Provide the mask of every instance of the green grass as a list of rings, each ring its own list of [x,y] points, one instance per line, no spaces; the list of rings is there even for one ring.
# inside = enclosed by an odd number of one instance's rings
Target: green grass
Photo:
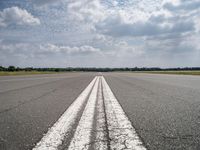
[[[183,75],[200,75],[200,71],[199,70],[197,71],[142,71],[142,73],[146,73],[159,74],[168,74]]]
[[[4,71],[0,71],[0,76],[5,76],[20,75],[30,75],[45,74],[54,74],[59,72],[50,72],[44,71],[46,72],[40,71],[16,71],[12,72]]]
[[[0,76],[5,76],[20,75],[30,75],[45,74],[52,74],[63,73],[61,72],[57,72],[43,71],[45,72],[41,71],[16,71],[12,72],[4,71],[0,71]],[[199,70],[197,71],[136,71],[136,73],[144,73],[159,74],[167,74],[182,75],[200,75],[200,71]]]

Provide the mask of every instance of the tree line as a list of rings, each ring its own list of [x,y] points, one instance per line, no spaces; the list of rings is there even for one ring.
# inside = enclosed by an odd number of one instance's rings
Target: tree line
[[[6,71],[10,72],[19,71],[33,71],[50,72],[70,72],[74,71],[91,72],[106,72],[123,71],[173,71],[194,70],[200,70],[200,67],[192,67],[174,68],[168,68],[150,67],[144,67],[138,68],[140,67],[127,68],[129,67],[123,68],[98,68],[92,67],[88,68],[80,67],[75,67],[57,68],[40,68],[28,67],[24,68],[12,66],[6,67],[0,66],[0,71]]]

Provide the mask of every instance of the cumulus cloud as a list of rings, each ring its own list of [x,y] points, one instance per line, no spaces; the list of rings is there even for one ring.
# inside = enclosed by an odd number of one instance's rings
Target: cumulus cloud
[[[38,52],[43,53],[59,53],[74,54],[85,54],[83,53],[87,54],[100,52],[101,51],[97,48],[95,48],[93,47],[88,45],[84,45],[79,47],[75,46],[76,47],[64,46],[60,46],[52,44],[43,44],[45,45],[40,45],[40,51]]]
[[[101,30],[102,33],[113,36],[119,36],[117,37],[124,36],[152,36],[161,34],[178,33],[182,33],[194,30],[194,22],[190,20],[181,20],[181,19],[175,22],[167,22],[156,20],[155,19],[153,20],[150,19],[146,21],[141,21],[134,23],[127,23],[122,20],[120,16],[113,16],[109,17],[105,20],[96,26],[97,29]],[[165,18],[160,18],[161,20]]]
[[[0,27],[6,27],[10,25],[28,25],[32,26],[34,25],[38,25],[40,24],[40,20],[39,19],[35,17],[24,9],[22,9],[18,7],[9,7],[11,8],[6,8],[1,11],[0,12]]]
[[[99,0],[75,0],[77,1],[72,1],[68,3],[68,11],[69,17],[73,20],[83,21],[91,23],[96,23],[102,20],[103,19],[105,14],[102,6]]]
[[[54,67],[58,66],[62,67],[71,66],[83,66],[88,65],[92,65],[90,64],[93,60],[95,62],[97,55],[97,57],[101,54],[101,50],[92,46],[88,45],[76,46],[59,45],[48,43],[44,44],[22,43],[13,43],[13,44],[5,42],[3,39],[1,42],[0,40],[0,54],[1,52],[0,59],[1,65],[5,65],[6,66],[10,65],[25,66],[41,66],[48,67],[46,66]],[[85,61],[85,63],[82,62]]]
[[[200,7],[200,1],[198,0],[191,0],[189,1],[185,0],[181,0],[175,3],[172,1],[168,1],[164,2],[163,8],[164,6],[164,8],[169,10],[172,11],[188,10],[192,10],[199,9]]]
[[[49,43],[45,44],[39,44],[22,43],[8,44],[1,41],[0,50],[1,53],[15,55],[15,54],[19,54],[34,55],[36,56],[42,54],[42,55],[61,54],[82,54],[86,54],[99,53],[100,51],[100,49],[92,47],[93,46],[86,45],[70,47],[71,46],[61,46]]]
[[[85,66],[92,64],[101,66],[110,66],[114,67],[119,66],[142,66],[151,65],[169,66],[168,64],[176,66],[182,64],[181,61],[189,65],[200,64],[199,58],[200,54],[199,48],[200,16],[199,0],[131,0],[127,1],[113,0],[60,0],[56,1],[50,0],[36,0],[30,2],[27,8],[23,5],[19,5],[28,10],[29,6],[33,6],[31,10],[40,16],[40,20],[29,13],[25,9],[15,8],[25,11],[32,17],[28,18],[34,18],[37,20],[27,22],[24,16],[20,15],[14,15],[19,17],[8,16],[8,14],[21,14],[4,12],[6,8],[1,11],[0,20],[0,27],[12,25],[34,25],[39,24],[41,19],[43,22],[39,28],[21,28],[14,30],[11,28],[5,28],[1,32],[1,38],[7,40],[7,43],[1,43],[0,49],[1,53],[0,59],[4,56],[13,60],[19,57],[24,59],[26,58],[33,58],[33,64],[39,61],[35,58],[46,58],[44,65],[54,62],[66,62],[66,57],[70,57],[72,64],[79,66]],[[5,18],[2,14],[7,14]],[[48,44],[40,44],[42,43],[50,43]],[[1,63],[5,60],[0,60]],[[84,56],[85,61],[82,60]],[[26,42],[31,44],[25,44]]]
[[[165,0],[160,8],[150,12],[142,10],[134,6],[130,6],[125,2],[118,4],[114,4],[117,5],[117,9],[114,7],[105,6],[103,2],[96,0],[78,0],[76,1],[68,1],[67,4],[67,14],[66,12],[67,17],[71,19],[70,22],[79,21],[80,28],[84,27],[86,31],[88,29],[96,32],[102,34],[115,37],[132,36],[132,37],[139,36],[154,36],[166,34],[173,34],[171,35],[177,34],[191,32],[198,28],[197,22],[190,16],[185,16],[180,13],[176,14],[176,12],[172,9],[168,8],[169,5],[173,7],[177,10],[181,8],[185,8],[189,3],[188,9],[191,10],[197,8],[199,2],[195,0],[194,2],[188,2],[184,0],[175,0],[173,1]],[[139,2],[141,7],[144,2]],[[152,2],[154,6],[156,2]],[[196,3],[196,7],[192,7]],[[107,0],[105,3],[108,3]]]

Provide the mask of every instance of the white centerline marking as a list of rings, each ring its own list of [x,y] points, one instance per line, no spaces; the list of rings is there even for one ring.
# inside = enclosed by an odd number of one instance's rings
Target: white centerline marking
[[[131,150],[146,150],[132,125],[119,103],[115,97],[106,81],[103,76],[99,76],[94,78],[84,91],[80,95],[73,103],[64,113],[59,119],[36,146],[32,150],[57,150],[61,148],[65,143],[68,147],[67,150],[86,150],[90,149],[105,150],[120,150],[124,149]],[[80,114],[81,116],[77,126],[76,120],[78,120]],[[83,109],[83,114],[79,113],[81,113]]]
[[[90,139],[93,127],[93,122],[95,111],[96,102],[97,98],[97,94],[99,82],[99,77],[97,77],[97,82],[96,82],[89,98],[87,104],[83,113],[80,120],[73,138],[68,149],[69,150],[84,150],[88,149],[91,143],[91,139]]]
[[[108,127],[110,140],[110,149],[113,150],[120,150],[124,149],[137,150],[146,150],[146,149],[142,144],[135,130],[131,124],[131,123],[125,114],[122,108],[112,92],[110,88],[104,78],[102,79],[103,87],[103,91],[106,110],[107,120]]]
[[[35,147],[33,150],[57,150],[58,146],[62,144],[62,141],[64,138],[72,128],[72,126],[73,126],[79,111],[80,111],[87,99],[87,97],[95,82],[97,77],[95,77],[82,93],[80,95],[71,105],[64,113],[59,119],[50,129],[47,133]]]
[[[106,119],[105,115],[104,102],[102,92],[102,78],[101,78],[99,87],[98,96],[97,94],[98,98],[97,106],[96,109],[97,107],[96,125],[95,132],[96,134],[94,142],[94,149],[97,150],[106,150],[110,149],[108,147],[108,136],[106,124]]]

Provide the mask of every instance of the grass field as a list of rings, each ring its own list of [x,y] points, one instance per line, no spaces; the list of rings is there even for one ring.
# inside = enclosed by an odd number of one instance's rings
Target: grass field
[[[12,72],[4,71],[0,71],[0,76],[5,76],[20,75],[30,75],[45,74],[54,74],[59,72],[48,72],[46,71],[44,72],[40,71],[42,72],[38,71],[16,71]]]
[[[146,73],[159,74],[169,74],[184,75],[200,75],[200,71],[199,70],[197,71],[142,71],[142,73]]]
[[[0,76],[5,76],[20,75],[30,75],[45,74],[50,74],[63,73],[61,72],[53,72],[43,71],[45,72],[41,71],[16,71],[12,72],[4,71],[0,71]],[[197,71],[138,71],[135,73],[144,73],[159,74],[169,74],[184,75],[200,75],[200,71],[199,70]]]

